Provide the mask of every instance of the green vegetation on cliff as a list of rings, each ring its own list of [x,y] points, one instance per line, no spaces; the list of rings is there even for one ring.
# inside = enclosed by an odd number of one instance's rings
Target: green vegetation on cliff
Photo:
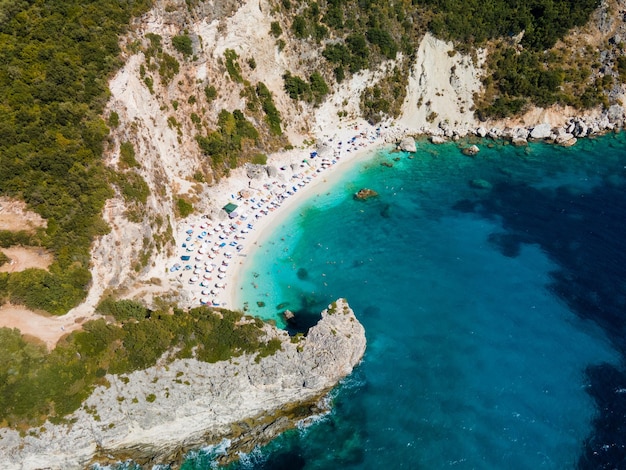
[[[490,39],[502,38],[515,36],[523,32],[521,43],[527,49],[539,51],[549,49],[573,27],[585,24],[588,20],[591,13],[599,4],[599,0],[467,0],[420,0],[415,3],[431,7],[434,14],[429,23],[430,30],[437,36],[456,41],[460,44],[479,45]]]
[[[458,49],[468,52],[491,41],[497,50],[488,63],[489,70],[485,84],[487,92],[478,103],[478,117],[503,117],[520,112],[527,103],[546,107],[556,103],[585,108],[607,103],[604,92],[610,85],[609,81],[590,80],[591,71],[583,65],[583,73],[576,73],[582,64],[572,64],[569,55],[546,54],[572,27],[586,24],[592,11],[599,5],[599,0],[491,0],[487,2],[475,0],[406,0],[391,3],[368,0],[330,0],[320,3],[302,0],[290,2],[283,9],[292,16],[292,31],[295,37],[318,43],[324,40],[321,53],[328,63],[337,82],[343,81],[347,75],[379,64],[383,60],[396,58],[399,51],[410,59],[414,55],[419,40],[427,30],[441,38],[453,41]],[[386,116],[397,116],[404,96],[396,87],[387,85],[369,87],[361,98],[363,116],[374,121]],[[306,82],[294,75],[284,84],[292,98],[300,98],[306,94]],[[402,63],[393,73],[403,87],[406,83],[410,60]],[[323,36],[318,33],[320,24],[327,28]]]
[[[80,302],[90,281],[89,264],[89,248],[93,237],[107,232],[108,228],[101,218],[104,201],[112,195],[101,160],[103,143],[109,131],[101,116],[108,95],[107,76],[118,67],[118,38],[132,17],[148,8],[150,0],[119,1],[113,0],[84,1],[79,0],[4,2],[0,4],[0,173],[0,194],[22,199],[36,212],[48,220],[47,229],[32,236],[29,242],[53,250],[55,260],[49,271],[29,270],[9,275],[7,287],[11,300],[55,313],[63,313]]]
[[[215,362],[246,354],[255,354],[259,358],[273,354],[281,348],[280,340],[266,340],[261,320],[230,311],[203,307],[185,311],[179,309],[152,311],[135,302],[126,300],[116,301],[107,298],[97,309],[111,320],[100,319],[86,323],[82,331],[72,333],[49,353],[43,345],[26,341],[17,330],[0,328],[0,425],[21,428],[41,424],[47,417],[55,422],[79,408],[95,386],[106,384],[105,374],[123,374],[153,366],[168,351],[174,351],[168,359],[193,358],[206,362]]]
[[[489,117],[501,118],[519,113],[529,103],[543,107],[558,104],[587,108],[607,103],[603,91],[605,84],[587,80],[592,71],[582,74],[576,73],[580,68],[578,63],[572,63],[572,55],[568,53],[561,56],[553,53],[545,53],[572,28],[586,24],[593,10],[600,4],[599,0],[537,0],[530,2],[523,0],[491,0],[487,2],[475,0],[420,0],[422,4],[431,7],[434,14],[429,23],[430,30],[437,36],[452,40],[462,49],[469,50],[490,40],[496,40],[496,49],[488,61],[489,72],[485,78],[486,93],[478,105],[478,118]]]
[[[141,14],[152,4],[151,0],[83,0],[0,2],[0,194],[21,199],[47,220],[47,228],[29,236],[28,243],[51,249],[56,259],[48,272],[34,270],[11,274],[1,288],[0,296],[60,314],[81,302],[89,282],[89,247],[94,237],[109,231],[100,216],[105,200],[113,194],[110,182],[116,183],[126,198],[142,203],[146,193],[145,184],[133,170],[111,178],[100,159],[109,130],[101,115],[108,96],[107,78],[120,65],[118,41],[133,15]],[[328,92],[327,79],[343,80],[347,75],[402,55],[410,59],[422,34],[428,29],[466,49],[489,40],[503,39],[489,63],[491,72],[485,82],[487,92],[479,104],[479,116],[504,116],[520,111],[528,102],[543,106],[560,103],[583,107],[606,104],[605,92],[613,83],[610,76],[595,78],[588,67],[568,66],[566,54],[544,53],[573,26],[584,24],[599,0],[536,0],[532,2],[497,0],[481,3],[476,0],[401,0],[392,3],[369,0],[329,0],[322,2],[295,0],[275,3],[288,29],[273,21],[270,34],[277,36],[315,43],[329,66],[300,79],[296,73],[286,75],[285,86],[292,97],[318,104]],[[216,169],[226,170],[283,144],[281,118],[265,85],[246,83],[238,55],[230,49],[224,53],[225,68],[234,82],[242,85],[249,99],[246,113],[228,110],[216,129],[198,137],[198,142]],[[365,90],[361,99],[364,116],[374,121],[399,112],[410,60],[405,60],[382,82]],[[177,59],[165,51],[163,37],[149,32],[143,51],[147,60],[141,69],[142,79],[153,93],[155,78],[170,84],[181,68]],[[187,59],[194,52],[191,37],[184,31],[171,39],[174,49]],[[123,171],[138,167],[131,146],[122,147]],[[107,125],[119,126],[119,116],[112,111]],[[207,99],[216,98],[216,88],[206,86]],[[626,76],[623,60],[617,62],[618,73]],[[258,130],[265,122],[269,136]],[[512,37],[521,33],[518,46]]]

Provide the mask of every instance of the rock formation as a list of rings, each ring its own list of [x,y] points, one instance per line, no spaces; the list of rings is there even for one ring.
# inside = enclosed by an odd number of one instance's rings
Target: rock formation
[[[470,156],[474,156],[478,154],[480,150],[478,146],[474,145],[470,145],[472,146],[463,149],[462,152],[465,155]]]
[[[545,139],[550,137],[552,131],[550,124],[543,123],[534,127],[531,132],[530,137],[534,139]]]
[[[354,198],[358,200],[364,200],[368,199],[372,197],[378,196],[377,192],[371,189],[367,188],[361,188],[356,194],[355,192]]]
[[[244,356],[212,364],[190,359],[169,361],[163,360],[161,365],[122,376],[106,376],[110,386],[101,386],[95,389],[82,408],[67,418],[66,424],[55,425],[48,422],[36,432],[23,436],[16,430],[0,429],[0,463],[3,469],[82,469],[94,462],[108,462],[130,458],[142,465],[153,465],[158,463],[177,464],[186,450],[230,439],[229,457],[240,451],[250,451],[257,443],[263,443],[320,408],[311,407],[357,365],[364,354],[366,343],[364,330],[345,300],[340,299],[323,312],[319,323],[310,329],[306,337],[292,340],[286,332],[267,325],[266,330],[269,337],[280,339],[283,349],[268,357]]]
[[[411,137],[407,137],[403,139],[402,139],[398,145],[398,149],[402,151],[407,152],[413,153],[417,151],[415,140]]]

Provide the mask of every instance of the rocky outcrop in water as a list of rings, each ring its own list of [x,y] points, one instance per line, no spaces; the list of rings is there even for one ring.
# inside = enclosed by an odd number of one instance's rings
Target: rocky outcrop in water
[[[401,151],[405,152],[414,153],[417,151],[415,140],[411,137],[407,137],[403,139],[402,139],[398,145],[398,149]]]
[[[14,430],[4,429],[0,431],[0,463],[3,469],[82,469],[94,462],[109,462],[130,458],[142,465],[153,465],[158,463],[177,464],[187,450],[230,439],[228,459],[240,451],[250,451],[255,445],[266,442],[308,415],[319,413],[319,400],[358,364],[364,354],[366,343],[364,330],[345,300],[340,299],[323,312],[319,323],[310,329],[306,337],[290,338],[286,332],[266,325],[267,336],[280,339],[283,349],[268,357],[244,356],[212,364],[187,359],[170,362],[164,360],[161,365],[123,376],[106,376],[110,386],[97,387],[79,411],[68,417],[68,424],[54,425],[50,423],[24,436]]]
[[[472,146],[462,149],[462,153],[465,155],[470,156],[474,156],[478,154],[480,150],[478,146],[474,145],[470,145]]]
[[[378,196],[377,192],[371,189],[367,188],[361,188],[356,194],[355,192],[354,198],[357,200],[366,200],[370,198]]]

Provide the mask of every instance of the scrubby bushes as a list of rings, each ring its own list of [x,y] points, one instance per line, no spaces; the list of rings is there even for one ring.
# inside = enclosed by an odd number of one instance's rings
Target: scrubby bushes
[[[218,130],[209,132],[207,136],[197,135],[196,140],[205,154],[211,158],[211,163],[214,168],[221,168],[225,165],[229,168],[233,168],[237,166],[237,157],[242,148],[243,143],[247,141],[255,143],[259,136],[258,132],[254,126],[248,121],[240,110],[236,110],[231,113],[227,110],[223,110],[219,113],[218,120]]]
[[[241,67],[238,61],[238,56],[234,50],[230,49],[226,49],[224,53],[225,63],[227,71],[230,77],[234,82],[239,83],[243,83],[243,78],[241,74]]]
[[[434,15],[430,23],[430,28],[435,34],[467,44],[483,42],[487,39],[517,35],[523,30],[522,45],[532,50],[542,51],[551,47],[571,28],[585,23],[591,13],[599,4],[599,0],[537,0],[530,2],[523,0],[492,0],[488,5],[478,0],[422,0],[421,3],[432,8]]]
[[[124,167],[133,168],[133,167],[137,168],[141,166],[135,158],[135,152],[133,144],[130,142],[126,141],[121,143],[120,148],[120,161]]]
[[[198,308],[187,312],[175,308],[173,314],[162,311],[151,311],[132,301],[114,301],[108,298],[98,308],[98,312],[115,316],[116,323],[108,323],[103,319],[87,322],[82,331],[72,333],[51,352],[47,352],[44,346],[25,341],[17,330],[0,328],[0,421],[12,427],[35,426],[50,417],[55,423],[65,415],[76,410],[88,396],[95,385],[104,384],[105,373],[122,374],[152,366],[167,351],[176,351],[175,356],[181,358],[195,357],[201,361],[212,362],[246,354],[262,357],[275,353],[282,346],[279,340],[266,341],[260,327],[263,323],[235,312]]]
[[[100,217],[105,200],[112,195],[101,160],[102,144],[109,130],[101,117],[107,97],[106,78],[118,65],[118,37],[124,30],[132,15],[141,13],[150,5],[150,1],[139,0],[134,2],[65,0],[61,2],[3,2],[0,6],[0,48],[2,55],[0,68],[0,194],[21,198],[35,211],[48,220],[48,227],[39,241],[55,253],[55,260],[46,281],[31,284],[29,297],[48,300],[34,303],[60,313],[74,306],[84,297],[84,276],[66,275],[67,272],[86,270],[89,264],[89,249],[93,237],[105,233],[108,229]],[[29,275],[20,274],[10,284],[28,290]],[[60,299],[53,299],[50,293],[51,286],[59,286]]]
[[[0,251],[0,267],[7,263],[8,263],[11,261],[10,259],[4,252]]]
[[[317,104],[321,103],[325,97],[329,93],[329,89],[324,79],[318,72],[313,72],[309,78],[309,82],[308,83],[298,76],[293,75],[288,71],[283,76],[285,90],[292,100],[303,100],[309,102],[313,102]]]
[[[176,202],[176,206],[178,214],[181,218],[184,218],[188,216],[193,213],[194,209],[192,203],[183,198],[177,198]]]
[[[269,126],[271,133],[278,136],[282,135],[281,122],[280,114],[273,101],[271,93],[264,83],[258,82],[256,89],[256,93],[261,102],[262,108],[266,115],[266,120]]]
[[[175,36],[172,39],[172,44],[175,49],[186,57],[191,56],[193,53],[192,42],[190,36],[186,34]]]

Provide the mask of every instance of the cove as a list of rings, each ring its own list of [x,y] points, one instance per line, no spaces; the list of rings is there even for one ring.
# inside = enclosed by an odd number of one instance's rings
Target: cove
[[[362,365],[332,394],[333,411],[311,424],[279,436],[271,444],[248,455],[231,468],[296,469],[369,468],[594,468],[600,463],[619,462],[620,428],[615,426],[623,410],[622,371],[626,266],[623,241],[626,227],[626,148],[623,133],[581,142],[571,149],[534,143],[524,148],[487,141],[477,143],[482,151],[473,158],[462,155],[454,143],[437,146],[420,141],[415,155],[381,151],[347,169],[332,190],[313,196],[291,212],[262,242],[249,260],[239,297],[252,313],[285,325],[280,314],[286,307],[296,313],[294,332],[316,322],[317,313],[336,297],[346,297],[366,329],[368,348]],[[212,448],[190,455],[182,468],[208,468],[214,464]],[[379,197],[355,202],[353,194],[362,187],[374,189]],[[612,414],[603,414],[601,405],[610,404]]]

